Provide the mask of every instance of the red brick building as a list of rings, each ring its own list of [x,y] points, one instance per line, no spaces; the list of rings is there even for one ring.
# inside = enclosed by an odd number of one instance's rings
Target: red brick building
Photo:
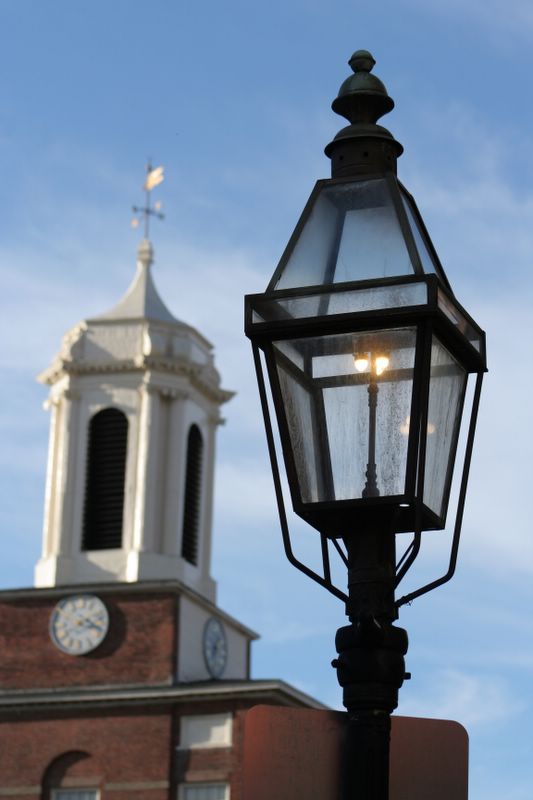
[[[256,634],[216,606],[216,585],[210,573],[215,436],[220,406],[233,395],[221,389],[209,342],[196,330],[174,318],[160,299],[151,278],[152,248],[145,240],[139,247],[136,279],[124,297],[109,313],[82,322],[65,335],[60,353],[41,379],[50,386],[51,423],[42,556],[36,568],[35,588],[0,592],[0,798],[31,800],[240,800],[241,712],[259,703],[304,707],[321,706],[283,681],[250,679],[250,650]]]

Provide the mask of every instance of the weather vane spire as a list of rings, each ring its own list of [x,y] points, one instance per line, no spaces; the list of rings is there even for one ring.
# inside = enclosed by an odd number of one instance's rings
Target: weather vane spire
[[[144,238],[149,240],[149,229],[150,217],[154,216],[161,220],[164,219],[164,215],[161,211],[161,201],[156,201],[152,207],[151,202],[151,193],[154,188],[164,181],[164,170],[163,166],[153,167],[149,158],[146,168],[146,178],[143,187],[145,194],[145,202],[144,206],[132,206],[134,216],[131,222],[132,228],[137,228],[142,220],[144,220]]]

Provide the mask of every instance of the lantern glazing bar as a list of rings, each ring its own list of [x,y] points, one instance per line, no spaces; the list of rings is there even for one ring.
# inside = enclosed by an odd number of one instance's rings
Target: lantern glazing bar
[[[424,426],[423,421],[427,416],[428,391],[427,387],[430,355],[430,348],[429,344],[431,335],[430,323],[426,319],[425,324],[420,325],[417,329],[416,350],[414,360],[414,380],[410,410],[407,417],[402,421],[400,432],[408,439],[408,450],[407,455],[405,493],[410,499],[407,503],[411,505],[411,500],[417,497],[417,489],[421,488],[416,481],[421,477],[419,468],[420,460],[424,452]],[[422,527],[421,506],[417,504],[412,529],[417,532]],[[411,427],[411,420],[420,420],[422,424]]]
[[[435,272],[432,262],[429,270],[424,269],[422,260],[420,256],[414,234],[407,218],[406,213],[399,191],[398,182],[395,176],[390,173],[387,176],[389,188],[394,205],[399,224],[408,250],[410,259],[416,275],[422,275],[426,272]]]

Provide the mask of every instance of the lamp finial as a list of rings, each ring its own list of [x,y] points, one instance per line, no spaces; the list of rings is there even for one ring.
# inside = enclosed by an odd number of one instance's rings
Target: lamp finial
[[[372,71],[376,61],[368,50],[356,50],[348,62],[353,72],[342,84],[337,95],[332,104],[333,111],[347,119],[350,125],[342,129],[325,149],[326,155],[332,159],[332,177],[349,177],[396,169],[396,158],[403,152],[403,148],[386,128],[376,124],[379,118],[394,109],[394,102],[383,83]]]
[[[371,72],[376,62],[371,53],[367,50],[356,50],[353,54],[348,63],[352,68],[353,71],[362,70],[367,72]]]

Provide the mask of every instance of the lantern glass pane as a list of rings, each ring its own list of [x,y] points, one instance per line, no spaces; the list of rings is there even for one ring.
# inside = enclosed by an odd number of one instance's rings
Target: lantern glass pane
[[[253,323],[259,322],[294,319],[395,308],[423,305],[427,304],[427,284],[420,282],[376,287],[363,289],[286,297],[270,297],[256,302],[252,318]]]
[[[305,502],[316,502],[324,497],[324,490],[319,491],[319,482],[322,478],[323,470],[320,469],[320,440],[317,434],[317,427],[316,420],[317,410],[315,406],[313,393],[310,386],[299,380],[294,372],[286,368],[286,362],[277,365],[287,425],[289,430],[290,441],[298,475],[298,482],[301,495]]]
[[[412,397],[416,336],[416,328],[404,328],[296,339],[273,343],[284,417],[293,465],[296,472],[302,502],[353,500],[365,497],[396,496],[405,493],[409,419]]]
[[[281,289],[414,274],[414,269],[409,256],[393,202],[389,185],[385,179],[372,180],[329,185],[322,188],[300,230],[296,242],[291,244],[292,249],[275,285],[270,288]]]
[[[425,468],[423,501],[426,505],[439,516],[445,515],[460,425],[467,376],[465,371],[435,336],[432,343]]]

